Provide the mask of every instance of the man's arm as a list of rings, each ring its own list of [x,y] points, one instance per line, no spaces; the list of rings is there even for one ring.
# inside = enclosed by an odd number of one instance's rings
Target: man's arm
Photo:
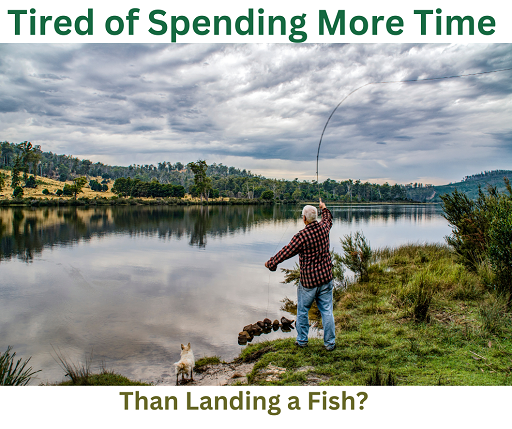
[[[298,232],[292,239],[289,244],[285,246],[273,257],[268,260],[264,265],[271,271],[276,271],[278,264],[294,256],[299,253],[302,243],[301,236]]]
[[[321,223],[325,223],[328,227],[330,230],[332,226],[332,216],[331,212],[327,209],[325,203],[324,204],[320,198],[319,201],[319,207],[321,210],[321,214],[322,218]]]

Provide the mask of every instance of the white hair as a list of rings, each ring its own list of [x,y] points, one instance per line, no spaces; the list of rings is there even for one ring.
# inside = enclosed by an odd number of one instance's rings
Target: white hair
[[[318,216],[318,213],[317,208],[311,205],[305,205],[302,211],[302,216],[305,216],[308,222],[312,222],[316,220]]]

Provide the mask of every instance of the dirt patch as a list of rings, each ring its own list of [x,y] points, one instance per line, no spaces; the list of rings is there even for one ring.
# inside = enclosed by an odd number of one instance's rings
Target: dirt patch
[[[185,379],[183,382],[180,377],[178,385],[197,386],[222,386],[231,385],[236,383],[243,384],[247,384],[247,376],[253,369],[254,363],[233,363],[222,363],[214,365],[207,365],[202,368],[202,373],[194,373],[194,380],[192,381]],[[175,376],[164,372],[155,383],[155,385],[176,385],[176,380]]]
[[[248,384],[247,376],[253,369],[255,363],[234,362],[203,366],[201,373],[194,373],[194,381],[186,379],[182,381],[181,376],[177,385],[184,386],[227,386],[235,384]],[[255,380],[270,382],[277,381],[286,372],[286,368],[279,367],[270,363],[267,367],[259,369],[255,376]],[[322,375],[316,374],[313,366],[305,366],[294,370],[297,372],[306,372],[306,380],[301,384],[308,386],[316,386],[329,381],[329,377]],[[157,385],[176,385],[176,380],[175,376],[165,372],[160,377],[154,384]],[[266,347],[257,352],[262,352],[259,356],[269,351],[270,347]],[[250,358],[257,360],[255,352]]]

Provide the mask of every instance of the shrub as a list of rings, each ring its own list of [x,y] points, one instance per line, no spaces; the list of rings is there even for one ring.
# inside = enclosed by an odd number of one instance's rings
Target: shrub
[[[58,196],[62,196],[63,194],[63,190],[61,189],[57,189],[56,194]]]
[[[442,201],[443,215],[448,221],[452,228],[452,235],[445,238],[466,265],[475,269],[481,261],[487,257],[492,229],[496,238],[503,234],[507,238],[506,226],[511,224],[507,220],[512,208],[512,187],[506,177],[505,181],[509,195],[497,191],[496,187],[488,186],[486,195],[480,188],[476,201],[470,200],[466,195],[455,190],[452,194],[441,196]],[[508,245],[510,250],[510,239]]]
[[[488,186],[486,195],[480,188],[477,200],[472,201],[465,195],[455,191],[450,195],[442,195],[444,215],[452,227],[452,235],[447,237],[447,241],[454,249],[464,264],[476,271],[481,271],[482,265],[488,260],[493,272],[493,278],[497,290],[508,295],[507,308],[512,307],[512,187],[508,179],[504,178],[508,194],[498,192],[496,187]],[[488,282],[490,276],[486,275],[484,282]]]
[[[335,252],[331,251],[331,257],[333,265],[332,272],[333,272],[333,276],[337,289],[342,289],[346,287],[346,282],[344,276],[344,270],[342,256]]]
[[[300,268],[299,266],[296,262],[295,265],[292,269],[288,269],[282,268],[281,270],[284,274],[285,275],[284,280],[282,283],[289,284],[287,283],[292,283],[296,286],[298,286],[300,279]]]
[[[442,202],[443,216],[447,219],[452,229],[452,235],[445,237],[447,241],[454,249],[461,259],[463,263],[470,267],[475,267],[482,258],[487,248],[487,239],[489,224],[489,215],[490,207],[493,203],[496,196],[496,188],[488,188],[489,194],[486,196],[480,188],[477,200],[473,201],[466,195],[455,190],[452,194],[441,196]]]
[[[37,188],[37,184],[35,179],[34,176],[30,176],[25,182],[25,187],[28,188]]]
[[[22,386],[28,384],[32,376],[39,371],[32,371],[32,367],[26,368],[30,358],[23,362],[21,358],[14,364],[14,359],[16,354],[15,352],[11,353],[12,347],[8,346],[7,350],[0,357],[0,385]]]
[[[68,196],[72,196],[73,194],[73,190],[72,186],[66,183],[63,188],[62,191],[61,195]]]
[[[488,254],[490,263],[496,278],[496,284],[499,290],[509,294],[508,306],[510,307],[510,302],[512,298],[512,200],[501,199],[496,207],[495,212],[490,224]]]
[[[333,262],[333,271],[334,288],[335,292],[339,292],[346,287],[346,282],[344,278],[344,272],[343,268],[342,259],[340,255],[336,253],[331,251],[331,258]],[[299,264],[295,263],[294,267],[290,269],[281,268],[281,270],[285,275],[283,283],[287,284],[292,283],[296,286],[298,286],[300,278],[300,268]]]
[[[268,200],[273,200],[274,198],[274,192],[270,190],[264,190],[261,195],[261,199]]]
[[[23,196],[23,188],[20,186],[16,186],[12,194],[13,198],[22,198]]]
[[[49,195],[50,193],[48,189],[46,188],[42,190],[42,194],[45,195]]]
[[[89,184],[90,188],[92,191],[96,191],[100,192],[103,191],[103,185],[98,182],[95,180],[90,180]]]
[[[364,233],[358,231],[352,237],[352,234],[345,235],[343,239],[340,239],[344,254],[341,258],[341,262],[348,268],[355,273],[359,281],[366,282],[369,280],[368,270],[372,255],[372,251],[369,244],[363,234]]]

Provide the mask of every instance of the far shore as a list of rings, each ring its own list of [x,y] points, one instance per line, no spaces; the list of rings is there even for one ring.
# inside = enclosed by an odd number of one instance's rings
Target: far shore
[[[197,198],[142,198],[126,197],[128,198],[114,196],[109,198],[105,197],[79,197],[75,200],[71,197],[38,197],[16,198],[6,198],[0,196],[0,207],[36,207],[69,206],[106,206],[155,205],[167,205],[180,206],[203,205],[271,205],[290,204],[297,205],[306,204],[317,205],[318,201],[275,200],[250,199],[242,198],[221,198],[205,200],[202,201]],[[382,205],[437,205],[440,203],[430,202],[398,201],[386,202],[346,202],[325,200],[325,204],[340,206],[371,205],[377,206]]]

